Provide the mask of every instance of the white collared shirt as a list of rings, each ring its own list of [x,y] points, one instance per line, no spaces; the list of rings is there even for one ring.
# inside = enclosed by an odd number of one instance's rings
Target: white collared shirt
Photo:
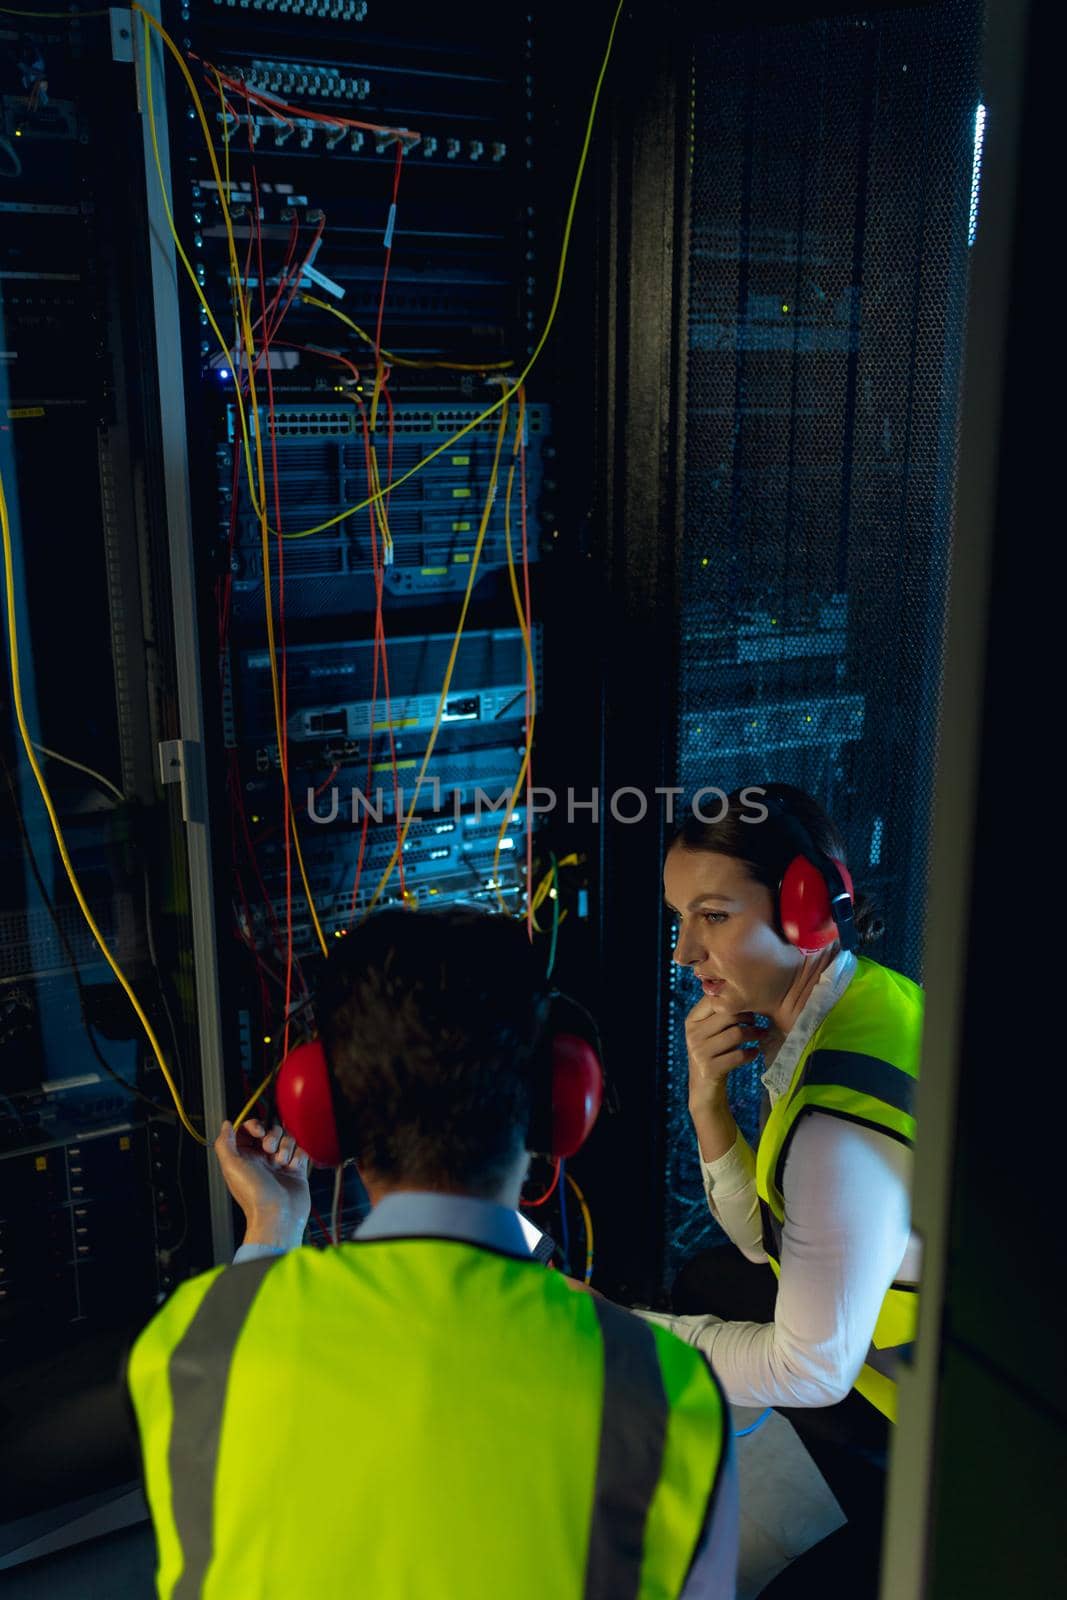
[[[848,1394],[863,1363],[885,1293],[896,1277],[913,1282],[916,1251],[909,1247],[911,1150],[882,1132],[816,1113],[798,1121],[782,1178],[785,1209],[781,1250],[781,1274],[773,1323],[726,1322],[715,1316],[646,1316],[660,1322],[709,1356],[732,1404],[749,1407],[772,1405],[815,1407],[836,1403]],[[734,1244],[753,1262],[764,1262],[754,1151],[740,1133],[734,1145],[720,1160],[700,1163],[710,1209]],[[817,1027],[845,992],[856,969],[856,956],[843,951],[821,976],[799,1018],[762,1079],[772,1105],[787,1091],[801,1053]]]
[[[858,960],[853,952],[841,951],[820,976],[794,1026],[783,1042],[776,1056],[761,1078],[773,1105],[788,1089],[801,1054],[815,1031],[848,987],[856,970]]]

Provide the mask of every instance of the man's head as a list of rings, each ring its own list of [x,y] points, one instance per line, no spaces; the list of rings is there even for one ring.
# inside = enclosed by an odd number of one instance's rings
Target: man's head
[[[498,1198],[521,1182],[534,1058],[544,1044],[547,998],[541,966],[519,922],[473,909],[437,911],[383,911],[367,920],[338,945],[328,961],[317,1004],[320,1033],[338,1086],[343,1136],[371,1188],[428,1189]]]

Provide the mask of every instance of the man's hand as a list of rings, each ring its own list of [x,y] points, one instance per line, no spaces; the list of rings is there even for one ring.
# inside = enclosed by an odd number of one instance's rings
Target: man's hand
[[[768,1029],[756,1024],[752,1013],[731,1013],[717,1009],[717,997],[709,995],[698,1000],[687,1015],[685,1027],[689,1066],[689,1110],[694,1117],[721,1107],[725,1099],[726,1080],[730,1072],[756,1059],[763,1048]]]
[[[247,1218],[244,1243],[265,1243],[288,1249],[300,1245],[311,1209],[307,1155],[277,1123],[267,1132],[262,1123],[250,1118],[236,1133],[230,1121],[225,1121],[213,1146],[228,1190]]]

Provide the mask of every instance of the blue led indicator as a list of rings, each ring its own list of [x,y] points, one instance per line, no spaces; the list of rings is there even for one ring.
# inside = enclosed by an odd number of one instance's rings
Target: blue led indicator
[[[980,103],[977,107],[975,117],[974,144],[968,234],[968,247],[973,246],[976,240],[983,145],[986,119],[986,107]]]

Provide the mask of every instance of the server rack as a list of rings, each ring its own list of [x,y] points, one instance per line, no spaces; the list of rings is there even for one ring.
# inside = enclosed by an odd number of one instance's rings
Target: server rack
[[[605,646],[611,689],[627,708],[628,740],[608,743],[606,788],[633,781],[664,796],[655,818],[604,834],[602,960],[628,1005],[613,1023],[625,1099],[645,1120],[619,1136],[628,1189],[606,1220],[604,1245],[641,1299],[661,1297],[685,1258],[723,1239],[708,1214],[688,1115],[683,1020],[695,997],[668,961],[673,934],[663,909],[657,868],[669,833],[668,790],[679,813],[701,789],[780,779],[809,788],[842,824],[859,886],[874,895],[887,929],[875,956],[921,979],[927,850],[936,746],[970,242],[980,221],[982,6],[725,6],[706,19],[674,13],[667,29],[635,17],[619,92],[630,116],[620,133],[612,236],[617,375],[604,401],[612,453],[606,557],[627,642]],[[730,1078],[739,1125],[755,1135],[760,1063]]]
[[[568,638],[588,588],[572,484],[588,517],[590,472],[581,441],[592,426],[563,396],[559,372],[582,373],[555,352],[516,387],[549,325],[586,330],[582,263],[568,270],[563,308],[555,306],[563,226],[611,14],[587,47],[565,54],[558,7],[501,16],[477,5],[456,16],[418,5],[398,21],[367,6],[234,7],[202,4],[162,12],[193,76],[189,83],[161,32],[142,19],[136,49],[163,71],[148,120],[169,130],[173,216],[157,215],[157,233],[179,256],[156,280],[175,365],[175,481],[189,480],[188,536],[188,654],[200,665],[199,726],[182,758],[202,762],[213,843],[199,865],[197,901],[214,907],[220,1004],[212,1078],[231,1107],[245,1103],[309,1023],[316,970],[334,941],[374,906],[472,900],[529,918],[549,960],[572,964],[590,918],[589,849],[576,844],[566,808],[547,804],[554,723],[568,723],[591,691],[571,688],[578,648],[548,662],[543,637]],[[317,1236],[331,1205],[346,1230],[366,1207],[351,1173],[337,1207],[326,1177],[314,1177]],[[215,1226],[221,1256],[226,1205],[220,1199]]]
[[[323,948],[374,903],[490,902],[520,913],[534,897],[533,934],[570,988],[589,993],[594,829],[571,826],[565,795],[595,783],[601,686],[583,651],[593,600],[592,226],[579,212],[563,294],[553,306],[561,233],[609,25],[565,52],[562,7],[506,16],[476,6],[457,19],[418,5],[399,22],[359,4],[229,7],[202,3],[0,24],[7,69],[2,182],[37,186],[6,205],[25,237],[51,227],[72,283],[98,279],[106,314],[68,292],[67,319],[85,337],[76,347],[10,289],[25,263],[5,261],[4,305],[27,339],[44,327],[54,346],[17,345],[18,375],[50,369],[98,386],[67,432],[92,439],[84,419],[101,405],[99,475],[55,472],[55,451],[26,441],[43,395],[13,387],[4,437],[27,718],[54,748],[108,771],[113,753],[71,702],[61,738],[49,694],[61,705],[82,636],[65,626],[63,654],[29,672],[51,573],[44,544],[24,534],[45,493],[103,498],[107,559],[83,551],[69,609],[98,622],[81,696],[113,671],[115,789],[140,801],[135,842],[80,820],[74,868],[125,884],[118,849],[154,869],[144,912],[139,877],[100,931],[148,1012],[191,1126],[202,1139],[247,1100],[310,1021],[309,996]],[[176,1280],[232,1253],[234,1216],[216,1169],[183,1129],[119,992],[99,1010],[157,1112],[87,1144],[84,1099],[98,1101],[92,1133],[116,1110],[88,1071],[70,1123],[50,1129],[67,1190],[28,1200],[14,1182],[3,1184],[4,1224],[23,1270],[38,1245],[33,1229],[96,1185],[116,1190],[99,1230],[115,1267],[91,1302],[108,1326],[97,1367],[78,1376],[62,1312],[46,1305],[75,1411],[96,1386],[119,1405],[121,1349]],[[4,1533],[6,1565],[139,1514],[128,1428],[110,1413],[88,1418],[82,1464],[94,1470],[94,1442],[122,1439],[117,1461],[88,1485],[73,1459],[42,1449],[40,1480]],[[315,1174],[313,1240],[348,1233],[366,1204],[353,1173],[339,1190]],[[561,340],[503,406],[490,408],[532,353],[551,312]],[[523,765],[535,705],[540,719],[531,779],[562,798],[536,815]],[[19,1099],[4,1178],[34,1161]],[[129,1183],[119,1170],[138,1161],[150,1180],[144,1239]],[[13,1370],[27,1409],[50,1379],[17,1357]],[[74,950],[52,964],[91,958],[76,910],[62,906]],[[16,1000],[3,1041],[6,1073],[27,1031]],[[27,831],[54,874],[53,845],[36,817]],[[66,1090],[45,1079],[39,1088],[50,1118]],[[276,715],[273,686],[284,659],[285,716]],[[567,1240],[557,1198],[540,1217]],[[583,1246],[579,1212],[571,1210],[574,1262]],[[68,1002],[62,1027],[76,1034],[83,1022]],[[104,571],[109,612],[94,602]],[[23,584],[20,554],[39,563]],[[384,879],[395,850],[405,871]]]

